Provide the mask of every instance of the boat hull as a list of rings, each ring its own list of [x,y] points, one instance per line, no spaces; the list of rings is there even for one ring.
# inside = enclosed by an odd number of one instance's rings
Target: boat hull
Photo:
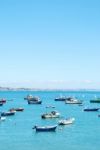
[[[37,133],[38,132],[51,132],[56,130],[57,126],[56,124],[56,126],[52,126],[42,127],[37,127],[39,126],[35,127]]]
[[[24,111],[24,108],[12,108],[9,110],[10,112],[15,111],[15,112],[18,111]]]
[[[1,113],[1,116],[10,116],[15,115],[15,112],[5,112]]]
[[[66,101],[65,104],[82,104],[82,102],[74,102]]]
[[[83,110],[86,111],[98,111],[100,109],[98,108],[89,108],[91,109],[87,108]]]
[[[63,98],[56,98],[55,101],[65,101],[67,99]]]
[[[100,100],[90,100],[90,103],[100,103]]]
[[[30,101],[29,99],[28,104],[42,104],[42,101]]]

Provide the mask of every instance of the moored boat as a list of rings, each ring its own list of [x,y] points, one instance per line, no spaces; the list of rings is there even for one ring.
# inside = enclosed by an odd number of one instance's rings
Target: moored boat
[[[60,117],[60,113],[56,111],[51,111],[50,113],[46,113],[40,116],[44,119],[51,118],[59,118]]]
[[[10,116],[15,115],[15,111],[9,111],[7,112],[3,112],[2,111],[1,116]]]
[[[55,98],[55,101],[65,101],[67,98],[68,97],[62,96]]]
[[[24,108],[20,107],[19,108],[15,108],[15,111],[24,111]]]
[[[67,125],[72,124],[75,120],[75,118],[69,118],[61,120],[57,123],[60,125]]]
[[[28,100],[28,104],[42,104],[42,101],[40,100],[36,101],[32,100]]]
[[[42,102],[38,96],[36,96],[28,95],[26,98],[26,99],[29,105],[30,104],[41,104]]]
[[[20,107],[18,108],[12,108],[8,111],[16,111],[14,112],[19,111],[23,111],[25,109]]]
[[[82,104],[82,101],[79,100],[75,98],[71,97],[69,97],[65,102],[65,104]]]
[[[36,129],[37,132],[46,132],[55,131],[57,127],[57,125],[53,125],[55,126],[34,126],[33,129]]]
[[[98,99],[90,100],[90,103],[100,103],[100,98],[96,98]]]
[[[100,108],[85,108],[84,111],[98,111]]]
[[[6,99],[0,99],[0,103],[6,103]]]
[[[38,96],[28,95],[26,96],[28,97],[23,98],[26,100],[30,101],[30,100],[34,101],[38,101],[39,99],[39,97]]]

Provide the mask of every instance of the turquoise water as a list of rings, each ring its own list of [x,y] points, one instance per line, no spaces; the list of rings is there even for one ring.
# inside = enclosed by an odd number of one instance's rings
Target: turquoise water
[[[14,107],[23,107],[25,108],[24,112],[16,112],[15,116],[13,116],[7,117],[6,121],[0,123],[0,150],[9,150],[7,149],[20,150],[55,150],[55,149],[59,150],[63,149],[64,150],[96,150],[100,150],[100,118],[98,118],[98,114],[100,114],[100,112],[83,112],[83,108],[86,106],[95,107],[97,106],[100,107],[100,104],[91,104],[90,105],[89,100],[94,98],[95,96],[100,97],[100,92],[92,92],[72,91],[40,91],[36,92],[28,91],[4,91],[0,92],[0,97],[9,100],[13,99],[13,101],[7,101],[7,103],[2,107],[0,107],[0,111],[6,111],[11,108]],[[62,117],[75,117],[75,121],[74,124],[68,126],[60,127],[57,128],[56,132],[40,133],[36,133],[35,130],[32,130],[32,127],[37,124],[38,125],[52,125],[57,123],[59,119],[54,119],[42,120],[41,118],[41,114],[47,112],[49,112],[54,109],[48,108],[44,108],[48,105],[52,105],[56,107],[55,109],[60,112]],[[75,96],[79,99],[84,101],[84,106],[72,105],[65,104],[64,102],[56,102],[55,103],[54,98],[58,97],[61,94],[65,96]],[[24,98],[27,94],[32,94],[40,97],[44,104],[40,105],[28,105]]]

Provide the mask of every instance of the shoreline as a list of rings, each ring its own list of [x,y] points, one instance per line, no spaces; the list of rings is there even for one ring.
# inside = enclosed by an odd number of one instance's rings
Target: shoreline
[[[0,91],[62,91],[62,92],[66,91],[70,92],[69,91],[73,92],[71,91],[75,92],[79,92],[79,91],[83,92],[87,91],[85,92],[92,92],[90,91],[95,92],[100,92],[100,89],[84,89],[86,88],[82,89],[81,88],[77,89],[52,89],[46,88],[48,89],[44,88],[46,89],[38,88],[19,88],[21,87],[17,88],[4,87],[0,87]]]

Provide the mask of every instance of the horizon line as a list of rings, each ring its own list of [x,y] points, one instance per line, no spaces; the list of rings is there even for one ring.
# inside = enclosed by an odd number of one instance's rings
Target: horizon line
[[[16,90],[29,91],[100,91],[100,89],[92,88],[36,88],[22,87],[1,87],[0,85],[0,91],[6,91],[7,90],[8,91],[13,90],[11,91]]]

